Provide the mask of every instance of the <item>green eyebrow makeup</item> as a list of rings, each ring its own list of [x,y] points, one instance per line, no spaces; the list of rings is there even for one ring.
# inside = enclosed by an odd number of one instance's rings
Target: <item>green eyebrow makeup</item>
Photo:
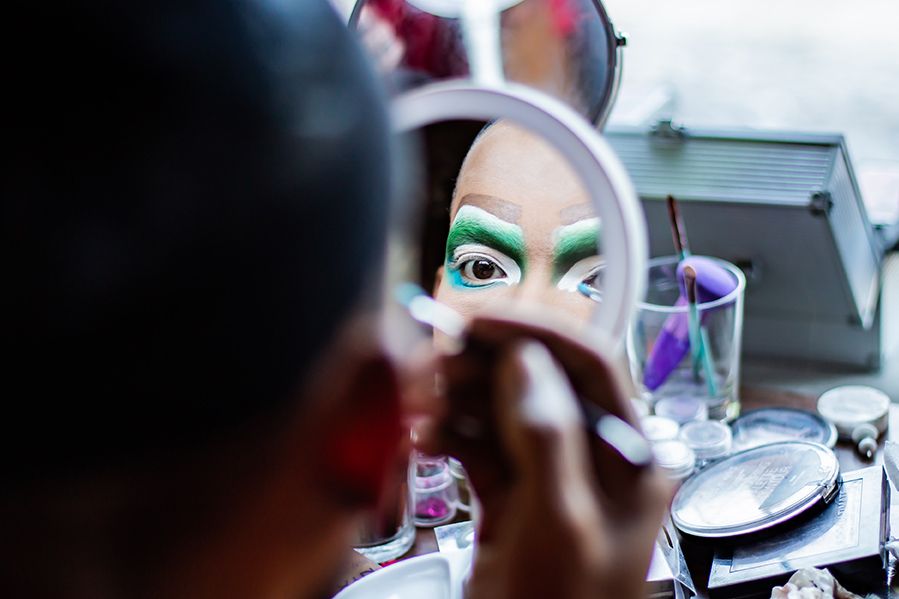
[[[465,244],[478,244],[494,248],[510,257],[524,270],[526,257],[526,249],[523,232],[520,227],[507,222],[480,208],[470,205],[464,205],[458,211],[447,236],[446,253],[446,262],[451,264],[456,249]]]
[[[598,217],[582,220],[574,224],[558,228],[554,233],[553,281],[557,283],[566,272],[579,261],[599,254],[600,226]]]

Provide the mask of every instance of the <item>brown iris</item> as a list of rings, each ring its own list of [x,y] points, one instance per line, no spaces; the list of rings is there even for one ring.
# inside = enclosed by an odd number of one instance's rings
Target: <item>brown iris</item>
[[[472,265],[472,273],[475,278],[482,280],[487,280],[492,278],[496,273],[497,267],[493,262],[486,260],[476,260]]]

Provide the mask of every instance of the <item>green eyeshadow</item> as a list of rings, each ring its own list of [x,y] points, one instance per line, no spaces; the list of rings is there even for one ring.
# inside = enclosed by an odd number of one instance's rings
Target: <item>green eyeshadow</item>
[[[520,227],[504,221],[479,208],[467,205],[460,208],[447,236],[446,253],[446,262],[451,264],[455,250],[465,244],[478,244],[493,248],[507,255],[512,259],[524,270],[526,257],[526,248],[523,234]]]
[[[558,282],[573,265],[582,260],[599,254],[600,230],[598,219],[592,218],[558,229],[555,236],[556,240],[553,261],[553,282]]]

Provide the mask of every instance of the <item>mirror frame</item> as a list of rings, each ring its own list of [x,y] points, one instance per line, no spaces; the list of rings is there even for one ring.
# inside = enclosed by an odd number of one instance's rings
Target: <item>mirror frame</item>
[[[600,130],[604,128],[614,106],[620,88],[623,62],[623,49],[627,44],[627,37],[615,28],[601,0],[591,0],[592,5],[597,12],[606,34],[607,52],[608,57],[606,66],[611,76],[606,88],[597,113],[583,115]],[[355,32],[358,22],[361,8],[365,0],[355,0],[347,21],[347,26]],[[402,93],[409,93],[419,88],[413,88]],[[421,87],[437,84],[435,83],[428,83]]]
[[[508,119],[543,137],[567,158],[593,200],[602,224],[602,252],[616,258],[608,260],[604,276],[602,309],[595,309],[591,318],[593,332],[605,335],[619,351],[622,347],[630,319],[637,302],[643,298],[648,247],[645,219],[635,190],[621,162],[598,132],[584,118],[562,102],[529,87],[511,84],[492,89],[459,80],[426,85],[398,96],[391,102],[391,114],[395,132],[405,135],[435,123],[457,120],[492,121],[498,119]]]

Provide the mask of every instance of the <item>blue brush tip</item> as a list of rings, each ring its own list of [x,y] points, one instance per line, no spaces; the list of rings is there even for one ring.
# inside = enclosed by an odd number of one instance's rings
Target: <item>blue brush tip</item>
[[[419,285],[409,282],[405,282],[397,285],[394,289],[394,297],[398,302],[404,306],[409,307],[413,299],[417,297],[429,295]]]

